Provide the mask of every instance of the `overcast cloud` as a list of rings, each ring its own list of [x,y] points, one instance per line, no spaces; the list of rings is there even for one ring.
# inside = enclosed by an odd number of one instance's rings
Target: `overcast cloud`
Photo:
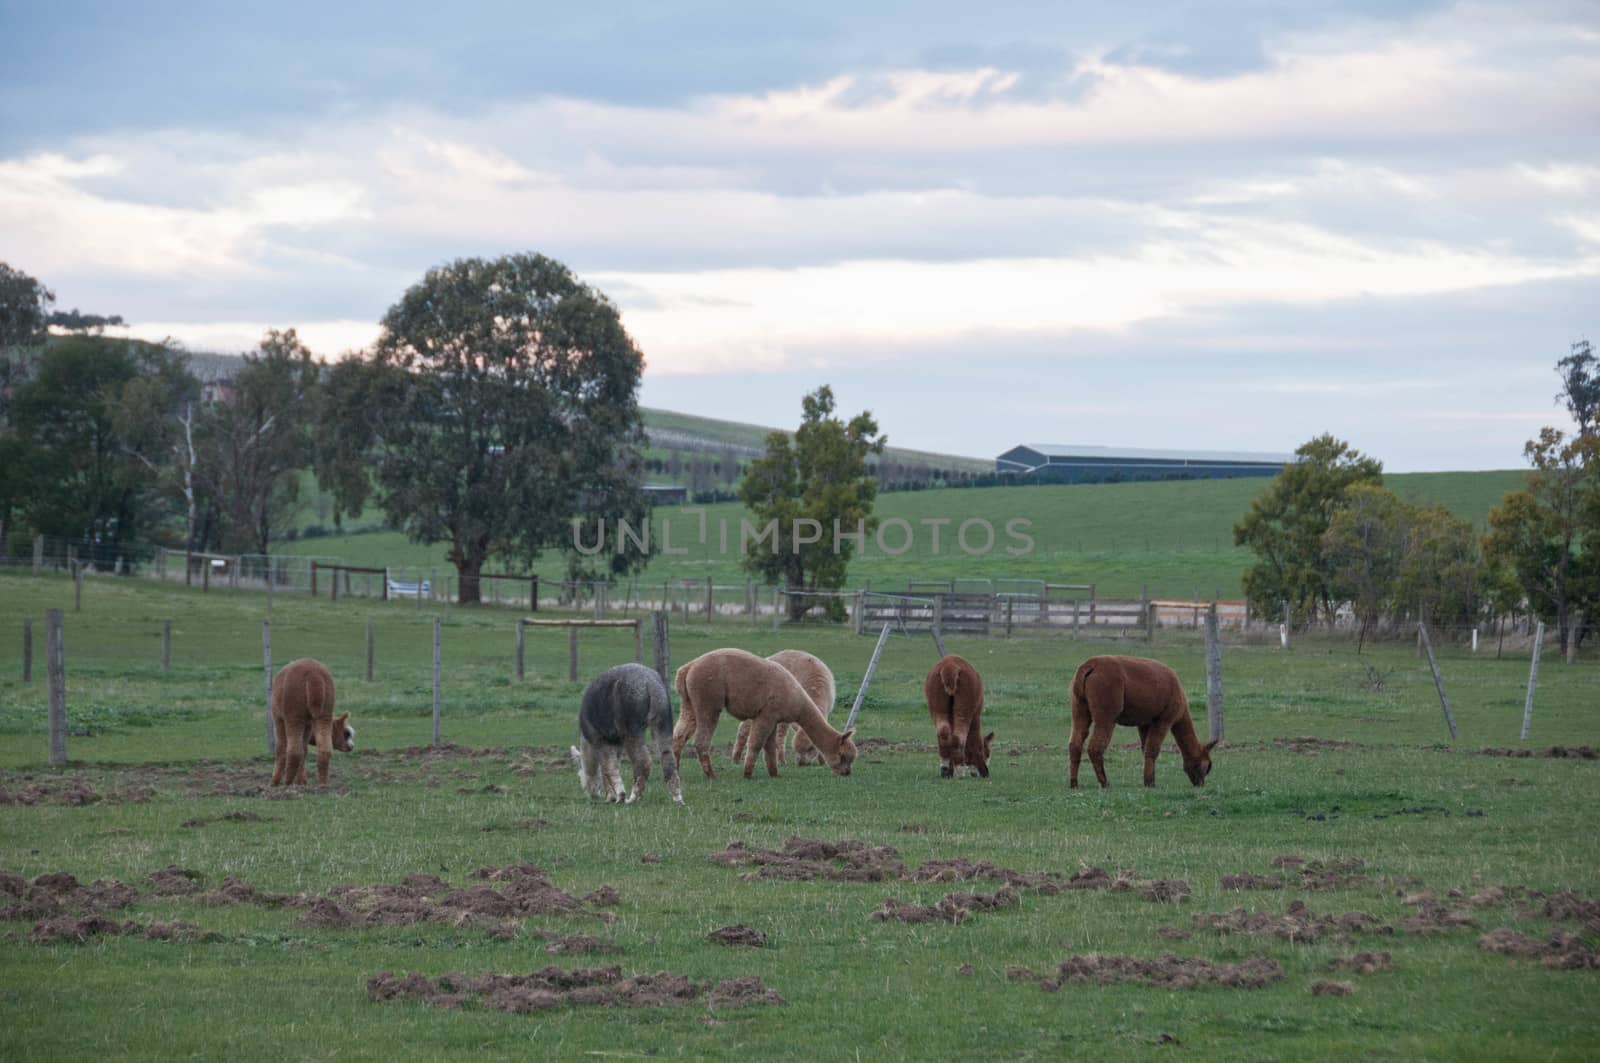
[[[65,307],[127,316],[137,336],[174,336],[195,350],[244,350],[268,327],[295,327],[328,357],[371,343],[383,311],[429,267],[457,257],[533,250],[561,259],[614,299],[647,358],[645,402],[694,413],[791,425],[803,391],[831,382],[847,411],[871,407],[895,444],[988,457],[1020,441],[1284,451],[1329,430],[1398,469],[1519,467],[1522,441],[1562,420],[1552,363],[1594,327],[1600,272],[1600,9],[1590,3],[1124,5],[1116,14],[1034,10],[1037,4],[616,4],[597,14],[539,5],[274,4],[269,13],[212,11],[212,5],[16,4],[0,0],[0,33],[22,45],[0,75],[0,258],[47,281]]]

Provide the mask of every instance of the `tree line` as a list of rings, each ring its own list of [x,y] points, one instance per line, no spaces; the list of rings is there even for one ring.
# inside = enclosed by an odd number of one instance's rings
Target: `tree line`
[[[1328,434],[1308,441],[1233,527],[1235,544],[1248,547],[1259,557],[1244,577],[1244,591],[1258,615],[1282,617],[1293,624],[1332,623],[1347,610],[1359,627],[1358,644],[1370,635],[1412,628],[1417,621],[1441,625],[1467,625],[1525,610],[1554,626],[1562,652],[1584,640],[1600,616],[1600,364],[1587,341],[1579,341],[1555,365],[1562,386],[1557,396],[1577,426],[1572,434],[1547,426],[1523,448],[1531,467],[1523,489],[1509,493],[1490,512],[1484,534],[1443,507],[1407,502],[1382,485],[1382,463]]]

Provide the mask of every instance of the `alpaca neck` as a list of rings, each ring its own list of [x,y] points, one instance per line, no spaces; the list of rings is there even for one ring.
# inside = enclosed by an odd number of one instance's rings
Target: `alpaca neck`
[[[801,729],[818,749],[831,756],[837,755],[842,733],[833,729],[808,696],[802,699],[804,703],[795,714],[793,722]]]
[[[1186,710],[1172,726],[1171,733],[1180,751],[1185,763],[1191,763],[1199,760],[1205,752],[1203,744],[1199,739],[1190,715]]]

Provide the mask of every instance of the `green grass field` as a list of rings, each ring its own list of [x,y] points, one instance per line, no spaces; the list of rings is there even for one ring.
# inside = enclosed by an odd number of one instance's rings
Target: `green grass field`
[[[1228,742],[1205,789],[1189,787],[1170,748],[1149,791],[1123,732],[1107,758],[1112,790],[1066,788],[1066,682],[1091,652],[1147,652],[1177,667],[1196,706],[1204,705],[1202,649],[1187,633],[1163,631],[1154,647],[1054,640],[951,641],[984,672],[996,749],[991,779],[940,781],[919,683],[933,656],[929,639],[891,639],[858,725],[865,749],[849,779],[807,767],[744,781],[722,756],[734,730],[722,721],[715,782],[690,767],[683,808],[670,805],[657,773],[641,803],[624,808],[585,800],[561,755],[574,736],[578,685],[567,683],[564,635],[529,632],[526,682],[512,677],[513,610],[453,609],[443,627],[442,738],[485,754],[419,752],[431,737],[430,620],[408,605],[277,597],[271,622],[274,661],[313,654],[331,665],[358,730],[359,753],[335,756],[331,791],[265,800],[261,597],[92,578],[76,613],[66,578],[2,575],[0,591],[0,790],[47,799],[0,808],[0,866],[28,879],[53,872],[123,881],[142,893],[115,921],[191,921],[204,941],[100,934],[81,944],[32,942],[33,920],[0,921],[0,1055],[7,1059],[289,1057],[391,1059],[628,1056],[927,1059],[1585,1059],[1600,1053],[1593,1011],[1599,970],[1564,970],[1480,949],[1479,935],[1509,926],[1542,941],[1559,929],[1596,946],[1595,927],[1546,919],[1535,896],[1467,901],[1494,885],[1597,893],[1600,761],[1480,756],[1479,748],[1517,746],[1527,660],[1442,646],[1441,666],[1462,735],[1450,744],[1426,666],[1407,645],[1365,652],[1301,637],[1291,650],[1230,643],[1225,654]],[[588,914],[531,917],[507,940],[471,922],[334,928],[297,925],[303,909],[152,896],[146,872],[173,864],[199,873],[210,890],[232,875],[263,891],[319,894],[426,873],[465,887],[474,868],[528,862],[574,896],[610,883],[620,894],[609,923]],[[1026,872],[1134,869],[1140,879],[1184,879],[1187,900],[1156,904],[1136,892],[1023,892],[1019,904],[950,924],[872,920],[887,897],[928,904],[953,891],[994,893],[1000,882],[753,881],[706,858],[732,841],[777,848],[789,836],[895,847],[906,867],[956,856]],[[787,1001],[782,1007],[557,1007],[525,1013],[369,1001],[367,979],[380,972],[523,974],[549,966],[619,965],[627,974],[674,971],[702,981],[757,976]],[[1052,974],[1060,961],[1098,954],[1154,959],[1167,954],[1229,964],[1270,958],[1283,976],[1258,989],[1070,983],[1053,993],[1008,968]],[[721,645],[809,648],[835,668],[844,716],[873,644],[834,628],[674,624],[674,663]],[[1596,743],[1594,665],[1545,659],[1530,748]],[[1194,917],[1236,908],[1280,915],[1298,900],[1317,913],[1363,912],[1396,931],[1332,930],[1309,942],[1199,929]],[[66,608],[70,766],[46,768],[43,610]],[[1334,889],[1307,891],[1273,860],[1292,853],[1310,861],[1362,860]],[[628,634],[584,632],[582,676],[633,656]],[[1417,893],[1427,888],[1473,924],[1419,934]],[[596,956],[551,956],[539,932],[591,934],[615,950]],[[1331,974],[1330,960],[1362,951],[1389,951],[1393,970]],[[733,923],[765,932],[767,948],[728,948],[706,934]],[[1288,879],[1286,890],[1224,891],[1220,876],[1245,872]],[[35,617],[35,681],[20,683],[22,617]],[[376,681],[361,680],[367,621],[375,627]],[[172,671],[159,669],[162,619],[174,619]],[[1330,978],[1353,986],[1349,996],[1313,996],[1310,987]],[[73,806],[61,795],[88,787],[101,799]]]
[[[1242,576],[1255,557],[1247,550],[1233,546],[1231,529],[1267,481],[1243,479],[895,492],[879,496],[876,512],[881,520],[906,520],[915,534],[907,551],[888,557],[873,538],[850,566],[849,585],[903,586],[907,579],[1022,578],[1064,583],[1093,583],[1102,597],[1138,597],[1143,589],[1158,597],[1239,596]],[[645,583],[680,578],[710,579],[720,584],[743,584],[748,577],[737,565],[741,521],[751,519],[741,504],[706,506],[704,542],[698,514],[676,506],[657,509],[654,532],[659,543],[665,521],[673,553],[656,557],[641,578]],[[1479,527],[1506,492],[1522,487],[1524,474],[1517,471],[1399,474],[1385,478],[1393,490],[1409,499],[1441,503]],[[449,573],[445,547],[414,544],[398,533],[382,532],[305,540],[281,545],[281,552],[339,556],[354,565],[433,568]],[[994,547],[984,553],[985,535],[979,526],[970,530],[965,551],[956,539],[960,523],[976,516],[989,521],[995,532]],[[1034,544],[1023,557],[1005,553],[1026,545],[1006,534],[1007,522],[1019,518],[1032,522],[1023,529]],[[549,557],[534,567],[544,579],[558,579],[564,571],[559,557]],[[897,552],[905,541],[903,529],[884,530],[884,544]],[[930,521],[944,519],[936,553]],[[723,550],[722,528],[727,528],[728,551]]]

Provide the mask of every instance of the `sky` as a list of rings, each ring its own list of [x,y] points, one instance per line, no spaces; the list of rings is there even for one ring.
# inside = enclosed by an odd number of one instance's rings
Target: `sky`
[[[646,359],[644,405],[783,427],[798,423],[802,394],[829,383],[845,416],[868,408],[895,445],[990,458],[1020,442],[1284,452],[1328,431],[1397,471],[1523,467],[1522,445],[1544,425],[1569,426],[1553,365],[1600,325],[1600,2],[1451,3],[1312,0],[1094,4],[907,2],[395,3],[0,3],[0,258],[52,287],[59,308],[125,316],[134,335],[224,353],[251,349],[268,328],[292,328],[329,359],[372,344],[384,312],[431,267],[462,257],[536,251],[560,260],[613,300]]]

